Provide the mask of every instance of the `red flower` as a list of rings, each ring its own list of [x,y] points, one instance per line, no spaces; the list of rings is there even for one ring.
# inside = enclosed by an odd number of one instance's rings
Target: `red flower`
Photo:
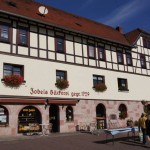
[[[94,87],[96,92],[104,92],[107,88],[105,84],[106,83],[99,83],[94,86],[96,87]]]
[[[4,76],[4,82],[5,86],[8,86],[14,88],[12,87],[16,87],[16,88],[20,86],[23,82],[24,80],[22,76],[18,75],[6,75],[8,76]]]
[[[65,89],[69,87],[69,82],[67,80],[61,79],[56,80],[56,84],[55,82],[56,87],[60,89],[60,90]]]

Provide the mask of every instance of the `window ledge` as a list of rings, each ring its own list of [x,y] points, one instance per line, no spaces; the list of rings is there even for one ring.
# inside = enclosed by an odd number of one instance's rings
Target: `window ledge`
[[[0,124],[0,127],[8,127],[10,125],[8,124]]]
[[[28,45],[26,44],[17,44],[19,45],[17,46],[28,47]]]
[[[8,40],[2,40],[1,38],[0,42],[10,44],[10,41]]]
[[[1,82],[4,82],[4,79],[1,79]],[[23,83],[24,84],[27,82],[24,80]]]
[[[129,92],[129,89],[118,89],[119,92]]]

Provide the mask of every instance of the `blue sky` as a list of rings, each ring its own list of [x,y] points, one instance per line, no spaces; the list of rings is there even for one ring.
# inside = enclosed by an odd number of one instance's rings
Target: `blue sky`
[[[120,26],[123,28],[124,33],[126,33],[137,28],[140,28],[148,32],[150,32],[150,0],[34,0],[41,3],[42,3],[46,5],[50,5],[51,6],[65,11],[71,13],[99,22],[113,27]]]

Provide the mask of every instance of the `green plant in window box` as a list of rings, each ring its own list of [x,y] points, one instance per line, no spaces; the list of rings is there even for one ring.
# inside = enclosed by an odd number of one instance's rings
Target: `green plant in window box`
[[[58,89],[62,90],[68,88],[69,86],[69,82],[67,80],[63,79],[57,79],[55,85]]]
[[[106,83],[100,83],[96,84],[93,88],[96,92],[104,92],[107,88],[108,87],[104,84]]]
[[[8,75],[3,77],[5,78],[2,80],[5,86],[11,87],[12,88],[16,88],[20,87],[20,86],[24,81],[23,77],[19,75]]]

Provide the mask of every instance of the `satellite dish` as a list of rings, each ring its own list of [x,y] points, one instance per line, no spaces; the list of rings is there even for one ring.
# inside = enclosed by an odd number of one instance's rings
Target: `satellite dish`
[[[42,15],[44,15],[48,14],[48,9],[44,6],[40,6],[38,10],[40,11],[38,12]]]

